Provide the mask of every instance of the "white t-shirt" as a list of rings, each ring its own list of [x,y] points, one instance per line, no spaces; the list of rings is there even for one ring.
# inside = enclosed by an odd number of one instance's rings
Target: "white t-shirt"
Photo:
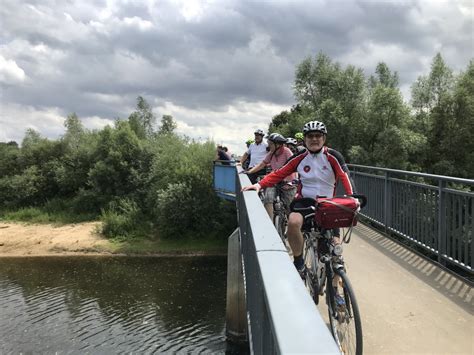
[[[249,147],[247,153],[249,156],[250,154],[250,159],[249,168],[251,168],[257,165],[262,161],[263,161],[267,153],[267,144],[263,142],[259,143],[261,144],[252,143]]]

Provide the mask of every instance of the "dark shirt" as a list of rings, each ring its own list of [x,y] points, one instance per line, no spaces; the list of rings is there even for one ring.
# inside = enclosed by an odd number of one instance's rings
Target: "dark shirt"
[[[230,160],[230,157],[223,151],[219,150],[217,151],[219,160]]]

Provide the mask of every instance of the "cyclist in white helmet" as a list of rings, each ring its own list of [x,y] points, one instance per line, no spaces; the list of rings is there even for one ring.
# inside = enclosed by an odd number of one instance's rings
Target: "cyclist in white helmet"
[[[259,164],[265,157],[267,153],[267,143],[263,142],[263,138],[265,134],[262,129],[258,129],[254,132],[255,142],[251,143],[248,149],[241,158],[240,163],[242,166],[245,162],[249,155],[250,157],[250,162],[247,167],[250,169]],[[259,175],[260,176],[265,175],[265,169],[254,174],[249,174],[249,178],[252,183],[255,183]]]
[[[287,138],[286,142],[286,146],[291,150],[293,154],[297,152],[297,143],[296,139],[289,137],[291,138]]]
[[[337,181],[341,181],[347,194],[354,194],[353,186],[349,178],[348,171],[343,156],[337,151],[326,146],[327,127],[321,121],[310,121],[304,125],[303,132],[306,149],[292,156],[284,166],[268,175],[258,183],[243,188],[242,190],[259,190],[276,184],[292,173],[297,172],[300,180],[295,199],[292,204],[291,209],[308,207],[308,199],[314,199],[318,196],[330,198],[334,196]],[[302,212],[291,212],[289,216],[287,236],[294,255],[294,264],[301,276],[304,277],[305,267],[302,256],[303,248],[303,237],[301,231],[304,219]],[[335,243],[339,243],[339,235],[336,229],[335,234]]]

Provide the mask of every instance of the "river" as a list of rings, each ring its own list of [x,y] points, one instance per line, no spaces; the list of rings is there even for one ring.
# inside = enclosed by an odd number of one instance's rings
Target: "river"
[[[31,353],[66,354],[153,353],[229,353],[240,352],[225,342],[226,257],[88,257],[58,257],[0,258],[0,353]]]

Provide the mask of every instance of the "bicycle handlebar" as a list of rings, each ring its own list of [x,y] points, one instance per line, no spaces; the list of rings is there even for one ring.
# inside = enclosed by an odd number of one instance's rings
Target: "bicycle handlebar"
[[[361,194],[349,194],[351,195],[333,196],[336,197],[342,198],[347,197],[352,197],[357,199],[360,200],[360,208],[362,209],[367,203],[367,198],[365,195]],[[308,206],[310,207],[294,208],[293,207],[293,211],[302,211],[300,212],[309,211],[315,211],[317,207],[313,206]],[[325,197],[323,196],[317,196],[320,197]]]
[[[339,196],[342,197],[351,197],[355,198],[359,200],[361,200],[360,205],[361,210],[367,203],[367,197],[365,195],[361,194],[349,194],[351,195]],[[337,197],[339,197],[338,195]]]

